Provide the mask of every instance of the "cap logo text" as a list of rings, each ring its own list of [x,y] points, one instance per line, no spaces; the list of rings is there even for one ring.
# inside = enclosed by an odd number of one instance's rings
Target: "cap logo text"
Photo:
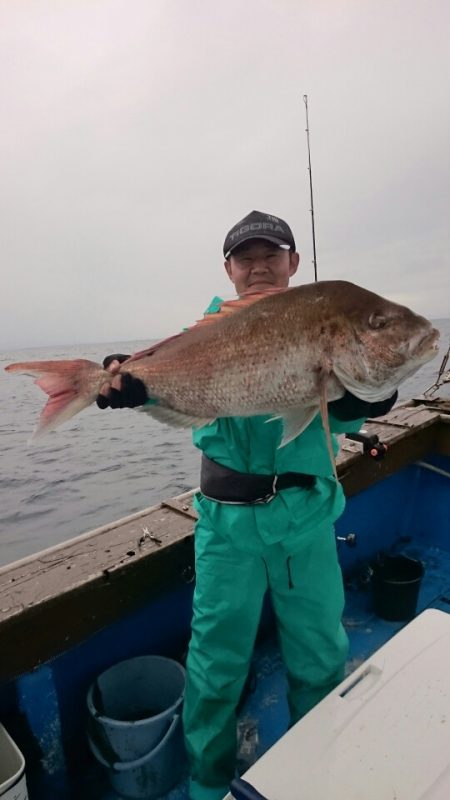
[[[252,223],[251,224],[242,226],[238,229],[234,231],[230,236],[231,240],[235,239],[241,235],[251,231],[252,232],[264,230],[269,230],[275,233],[285,234],[283,228],[278,224],[273,224],[268,222],[260,223]]]

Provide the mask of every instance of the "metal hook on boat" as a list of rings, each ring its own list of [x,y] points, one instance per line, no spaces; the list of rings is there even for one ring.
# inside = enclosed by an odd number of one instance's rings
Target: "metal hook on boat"
[[[147,526],[141,529],[143,534],[138,541],[138,546],[140,547],[148,540],[153,542],[158,545],[162,545],[162,540],[154,534],[150,532]]]
[[[429,388],[424,391],[424,397],[431,396],[439,389],[442,384],[450,382],[450,370],[446,372],[445,371],[450,355],[450,344],[441,364],[436,380]]]

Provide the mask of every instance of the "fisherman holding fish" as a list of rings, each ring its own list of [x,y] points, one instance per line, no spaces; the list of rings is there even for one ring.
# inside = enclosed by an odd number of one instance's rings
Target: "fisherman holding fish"
[[[227,792],[236,768],[236,710],[248,674],[265,592],[269,590],[277,622],[280,646],[287,672],[291,724],[297,721],[342,680],[349,645],[341,620],[344,604],[342,577],[337,558],[333,524],[345,509],[343,489],[332,475],[322,422],[317,412],[305,431],[279,450],[283,427],[278,419],[267,424],[267,416],[219,418],[207,426],[193,429],[194,444],[202,451],[201,488],[194,501],[200,518],[195,527],[196,579],[192,633],[187,664],[187,682],[184,706],[184,731],[191,767],[190,800],[220,800]],[[287,288],[300,263],[293,235],[287,223],[275,216],[254,211],[231,228],[224,241],[225,269],[239,296]],[[358,431],[366,417],[384,414],[394,405],[397,393],[385,401],[371,404],[348,394],[328,405],[332,432]],[[144,384],[137,378],[128,378],[127,389],[104,388],[108,398],[98,398],[100,406],[134,406],[149,399]],[[218,312],[223,301],[215,297],[206,313]],[[114,368],[118,363],[110,356],[105,362]]]
[[[287,679],[291,723],[296,722],[342,680],[349,643],[341,621],[344,604],[343,582],[336,551],[334,523],[344,510],[345,498],[335,470],[337,443],[333,433],[358,431],[366,418],[385,414],[396,401],[398,385],[437,354],[438,333],[424,317],[346,281],[326,281],[287,288],[300,263],[293,235],[286,221],[254,210],[230,229],[224,241],[225,269],[240,299],[232,301],[213,300],[204,318],[195,326],[132,356],[109,355],[102,366],[86,360],[31,362],[8,365],[5,370],[32,375],[49,397],[35,434],[42,435],[96,401],[100,408],[138,407],[164,423],[193,427],[193,442],[202,452],[200,490],[194,499],[199,518],[195,528],[196,581],[183,716],[185,739],[191,768],[190,800],[222,800],[236,770],[236,712],[249,670],[265,593],[270,592]]]

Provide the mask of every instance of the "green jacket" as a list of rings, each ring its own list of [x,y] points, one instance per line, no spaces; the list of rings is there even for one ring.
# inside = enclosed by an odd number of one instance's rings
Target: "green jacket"
[[[269,416],[221,418],[209,425],[193,430],[193,443],[211,459],[234,470],[248,473],[277,474],[294,471],[317,475],[316,485],[313,489],[293,488],[280,491],[270,503],[246,506],[220,503],[205,498],[199,491],[195,498],[195,506],[204,521],[208,521],[215,531],[233,542],[236,547],[248,552],[261,552],[265,546],[281,541],[289,554],[305,545],[305,540],[314,534],[318,528],[328,526],[342,514],[345,504],[343,489],[334,479],[321,418],[319,413],[301,435],[282,448],[278,447],[282,433],[282,423],[278,420],[267,423]],[[333,433],[358,431],[365,419],[348,422],[337,421],[330,413],[330,426]],[[215,297],[205,313],[213,313],[218,310],[222,299]],[[336,454],[338,450],[336,437],[332,436]]]

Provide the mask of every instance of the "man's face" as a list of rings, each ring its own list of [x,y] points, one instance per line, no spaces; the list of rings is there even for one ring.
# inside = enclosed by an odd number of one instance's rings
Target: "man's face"
[[[299,253],[293,253],[263,239],[253,239],[236,248],[225,262],[225,268],[230,279],[234,283],[238,296],[247,291],[263,291],[273,287],[284,288],[288,286],[290,277],[297,271],[299,260]]]

